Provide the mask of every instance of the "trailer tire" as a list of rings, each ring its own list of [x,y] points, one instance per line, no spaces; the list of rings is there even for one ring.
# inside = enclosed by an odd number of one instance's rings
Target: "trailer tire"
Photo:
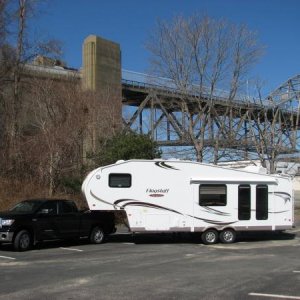
[[[97,226],[98,227],[94,227],[91,231],[89,239],[92,244],[100,244],[104,242],[105,238],[105,234],[102,228]]]
[[[27,230],[20,230],[16,235],[13,242],[14,250],[17,251],[26,251],[30,249],[32,244],[32,238],[30,234]]]
[[[211,245],[217,243],[218,239],[218,232],[214,229],[209,229],[202,233],[201,238],[203,243],[207,245]]]
[[[228,228],[229,229],[225,229],[221,231],[219,237],[221,242],[227,244],[234,243],[236,239],[236,234],[235,230]]]

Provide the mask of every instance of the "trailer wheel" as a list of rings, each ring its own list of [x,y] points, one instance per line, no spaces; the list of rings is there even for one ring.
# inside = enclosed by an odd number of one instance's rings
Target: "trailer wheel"
[[[32,242],[31,236],[29,232],[26,230],[20,230],[16,235],[14,239],[13,244],[15,251],[26,251],[30,249]]]
[[[236,239],[236,232],[232,229],[225,229],[222,231],[221,232],[219,236],[221,242],[227,244],[234,243]]]
[[[202,233],[201,238],[204,244],[209,245],[217,243],[218,239],[218,232],[214,229],[209,229]]]
[[[100,244],[104,242],[105,238],[105,234],[102,228],[98,227],[94,227],[91,232],[90,234],[90,238],[89,238],[91,243],[96,244]]]

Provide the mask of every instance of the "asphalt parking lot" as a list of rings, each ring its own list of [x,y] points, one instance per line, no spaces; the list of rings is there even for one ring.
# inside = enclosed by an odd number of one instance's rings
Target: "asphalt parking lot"
[[[14,252],[9,245],[1,245],[0,250],[0,299],[189,299],[300,299],[300,230],[298,226],[295,230],[282,234],[250,234],[239,238],[237,243],[228,245],[218,244],[211,246],[205,246],[195,237],[188,235],[161,235],[135,236],[119,234],[110,237],[107,243],[100,245],[90,245],[83,241],[70,243],[62,242],[45,243],[29,252]]]

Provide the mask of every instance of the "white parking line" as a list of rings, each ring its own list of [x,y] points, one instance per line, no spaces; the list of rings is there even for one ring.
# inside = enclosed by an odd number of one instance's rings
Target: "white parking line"
[[[12,260],[15,260],[16,258],[4,256],[0,256],[0,258],[4,258]]]
[[[295,273],[300,273],[300,271],[292,271]]]
[[[273,298],[290,299],[297,299],[299,300],[300,298],[300,296],[290,296],[284,295],[270,294],[254,293],[250,293],[247,295],[251,296],[266,297]]]
[[[72,251],[83,252],[83,250],[79,249],[72,248],[68,248],[60,247],[60,249]]]

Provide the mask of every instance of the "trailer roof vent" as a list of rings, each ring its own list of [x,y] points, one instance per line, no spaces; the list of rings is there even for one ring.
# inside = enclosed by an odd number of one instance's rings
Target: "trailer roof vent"
[[[116,161],[116,164],[119,164],[125,162],[125,160],[120,160]]]
[[[267,174],[267,169],[261,166],[248,166],[244,168],[245,171],[257,173],[262,174]]]

